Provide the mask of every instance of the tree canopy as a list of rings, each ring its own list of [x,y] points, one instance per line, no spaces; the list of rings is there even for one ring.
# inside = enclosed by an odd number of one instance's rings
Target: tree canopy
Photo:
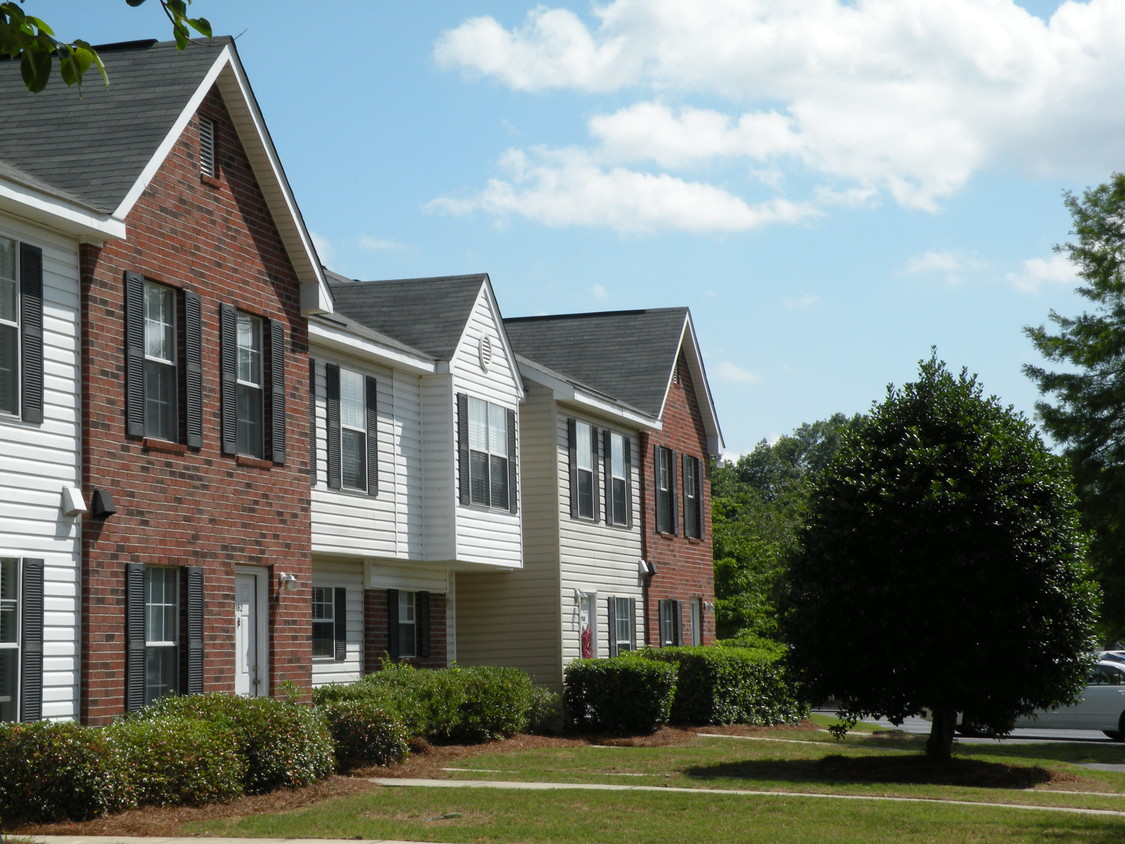
[[[1035,405],[1045,428],[1062,446],[1074,474],[1085,526],[1092,532],[1091,560],[1106,593],[1103,637],[1110,641],[1125,637],[1125,467],[1125,207],[1125,175],[1116,172],[1108,182],[1085,191],[1081,197],[1065,193],[1065,203],[1071,215],[1073,239],[1054,248],[1071,259],[1083,281],[1077,291],[1094,305],[1093,311],[1067,318],[1051,310],[1049,317],[1055,332],[1042,325],[1024,329],[1038,350],[1051,363],[1064,367],[1056,372],[1028,364],[1025,371],[1046,398]]]
[[[44,89],[52,75],[54,59],[58,59],[61,79],[69,86],[81,85],[85,72],[95,66],[108,84],[108,75],[100,56],[86,40],[61,41],[56,39],[54,29],[43,20],[25,13],[22,6],[24,0],[0,3],[0,56],[19,61],[24,85],[34,93]],[[191,0],[158,0],[172,26],[173,35],[180,50],[184,49],[190,41],[192,31],[206,37],[211,37],[211,26],[206,18],[189,16],[188,10]],[[128,5],[134,7],[142,5],[147,0],[124,0]]]
[[[783,582],[788,558],[796,545],[797,530],[803,522],[809,478],[828,464],[844,432],[861,423],[864,416],[847,417],[839,412],[828,419],[805,424],[772,443],[762,439],[751,453],[740,456],[735,462],[717,463],[712,475],[712,527],[715,574],[717,632],[720,638],[739,636],[775,637],[777,632],[777,594]]]
[[[1073,699],[1084,679],[1084,656],[1090,649],[1098,596],[1084,565],[1084,542],[1066,462],[1050,452],[1024,417],[984,394],[974,375],[952,375],[935,356],[921,363],[917,382],[891,388],[864,426],[845,438],[830,466],[813,480],[800,549],[791,562],[782,633],[791,646],[792,662],[814,700],[838,699],[845,723],[876,714],[897,721],[927,709],[935,715],[927,755],[949,758],[956,712],[971,712],[974,723],[991,730],[1007,732],[1017,716]]]

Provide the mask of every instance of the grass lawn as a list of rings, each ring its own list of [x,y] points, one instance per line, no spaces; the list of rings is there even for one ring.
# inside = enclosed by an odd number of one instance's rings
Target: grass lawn
[[[1079,761],[1125,762],[1125,750],[1117,746],[1062,743],[958,745],[953,765],[933,766],[920,757],[924,738],[855,732],[842,743],[815,729],[789,729],[757,731],[749,737],[694,738],[665,746],[612,746],[578,745],[511,751],[502,743],[435,774],[445,779],[642,786],[648,790],[596,791],[573,789],[537,791],[473,787],[448,788],[384,787],[283,813],[214,820],[185,826],[183,833],[206,836],[373,838],[455,842],[735,842],[878,842],[1039,841],[1120,842],[1125,840],[1125,775],[1077,767]]]

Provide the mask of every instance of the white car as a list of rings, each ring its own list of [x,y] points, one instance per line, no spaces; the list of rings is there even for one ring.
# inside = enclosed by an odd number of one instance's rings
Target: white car
[[[1016,728],[1100,730],[1115,741],[1125,741],[1125,663],[1111,659],[1100,659],[1089,671],[1084,692],[1078,703],[1047,710],[1036,710],[1033,715],[1018,719],[1015,724]],[[964,735],[980,735],[973,725],[959,718],[958,731]]]

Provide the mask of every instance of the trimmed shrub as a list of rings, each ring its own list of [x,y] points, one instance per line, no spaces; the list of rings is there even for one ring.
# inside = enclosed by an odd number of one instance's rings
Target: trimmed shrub
[[[237,737],[238,746],[248,765],[244,786],[246,794],[264,793],[279,787],[303,787],[327,776],[334,770],[335,752],[330,732],[322,714],[314,708],[269,698],[243,698],[223,693],[162,698],[137,716],[148,720],[174,716],[213,721],[220,725],[232,728]]]
[[[679,724],[750,724],[767,725],[798,722],[808,715],[808,706],[799,701],[778,657],[763,649],[750,649],[726,646],[721,648],[705,647],[672,647],[637,651],[632,657],[676,665],[678,669],[677,689],[671,712],[671,722]]]
[[[562,733],[565,727],[562,704],[561,695],[543,686],[534,686],[528,714],[528,732],[539,735],[556,735]]]
[[[674,665],[633,657],[619,657],[611,659],[587,659],[574,661],[565,669],[563,700],[568,719],[580,729],[618,732],[630,734],[652,733],[668,722],[676,688],[676,669]]]
[[[496,739],[510,737],[526,729],[533,695],[533,683],[526,673],[517,668],[496,666],[477,666],[463,669],[455,668],[442,671],[444,684],[459,699],[457,717],[448,738],[454,741],[470,743],[488,742]]]
[[[247,761],[239,752],[236,732],[233,727],[186,717],[165,716],[157,720],[125,719],[106,727],[106,734],[120,754],[125,774],[139,805],[200,805],[210,802],[228,801],[242,795],[247,775]]]
[[[400,719],[373,700],[351,699],[335,701],[323,704],[321,708],[335,744],[336,762],[341,769],[373,765],[386,765],[402,761],[408,753],[406,729]]]
[[[103,730],[74,724],[42,722],[0,724],[0,816],[5,824],[89,819],[123,810],[133,805],[133,798],[116,750]]]

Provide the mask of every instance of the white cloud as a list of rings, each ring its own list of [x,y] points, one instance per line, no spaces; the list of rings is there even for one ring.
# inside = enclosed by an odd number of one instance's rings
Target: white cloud
[[[973,254],[954,251],[929,251],[908,260],[902,271],[912,275],[934,275],[943,277],[947,283],[956,284],[964,282],[967,274],[976,274],[985,269],[986,264]]]
[[[522,24],[509,30],[490,17],[473,18],[443,34],[434,47],[439,65],[490,78],[517,91],[569,90],[630,98],[616,111],[589,117],[587,159],[600,167],[594,182],[640,192],[636,200],[612,203],[626,207],[654,197],[719,194],[735,221],[714,214],[690,225],[659,209],[637,229],[733,230],[768,222],[792,222],[808,215],[783,213],[730,178],[729,164],[741,167],[742,181],[768,178],[776,201],[791,207],[863,207],[887,197],[904,207],[931,210],[997,161],[1032,174],[1089,179],[1119,167],[1125,110],[1106,106],[1119,100],[1119,80],[1125,76],[1125,3],[1115,0],[1063,3],[1046,22],[1009,0],[706,0],[611,0],[584,17],[565,9],[536,6]],[[591,196],[570,172],[555,170],[534,193],[503,180],[486,188],[477,206],[497,205],[553,225],[590,222],[572,205]],[[779,172],[814,179],[810,200],[781,199]],[[562,190],[575,191],[564,214]],[[617,209],[593,224],[610,226]]]
[[[310,231],[309,234],[315,249],[322,265],[330,265],[334,263],[335,251],[333,244],[329,239],[314,232]]]
[[[765,380],[759,375],[744,369],[729,361],[724,360],[720,361],[715,371],[715,375],[719,378],[723,380],[745,383],[760,383]]]
[[[609,294],[606,288],[601,284],[594,284],[591,288],[591,292],[594,298],[598,300],[604,300],[609,298]]]
[[[1046,284],[1054,284],[1073,285],[1078,281],[1075,267],[1065,255],[1055,255],[1047,259],[1035,258],[1023,261],[1019,271],[1006,273],[1006,278],[1012,285],[1023,292],[1036,293]]]
[[[810,307],[820,302],[821,296],[805,293],[800,296],[783,300],[784,307],[792,309],[801,309]]]
[[[398,250],[407,249],[406,245],[396,241],[377,238],[366,235],[361,235],[357,240],[357,245],[362,249],[369,251],[377,251]]]

